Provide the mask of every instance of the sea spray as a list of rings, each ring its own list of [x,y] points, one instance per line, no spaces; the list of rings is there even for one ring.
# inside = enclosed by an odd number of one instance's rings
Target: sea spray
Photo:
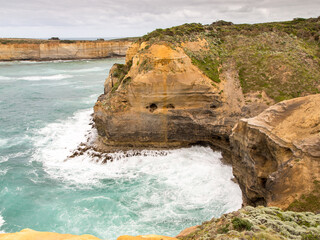
[[[189,148],[161,151],[144,150],[140,152],[134,151],[128,153],[120,152],[111,154],[114,161],[103,162],[101,158],[95,158],[89,154],[69,158],[80,143],[96,137],[96,133],[90,124],[92,109],[97,96],[103,92],[103,82],[115,59],[91,61],[65,61],[33,63],[10,63],[0,64],[0,76],[6,77],[0,90],[0,119],[0,136],[1,142],[0,173],[0,211],[3,222],[0,231],[15,232],[25,228],[30,228],[40,231],[66,232],[74,234],[92,234],[104,239],[113,239],[122,234],[164,234],[173,236],[186,227],[198,224],[215,216],[219,216],[226,212],[235,210],[241,206],[241,193],[239,187],[231,181],[232,175],[231,167],[221,164],[221,154],[208,148],[198,146]],[[56,81],[45,78],[60,74],[72,75],[72,77]],[[29,76],[38,76],[43,78],[38,81],[14,81]]]

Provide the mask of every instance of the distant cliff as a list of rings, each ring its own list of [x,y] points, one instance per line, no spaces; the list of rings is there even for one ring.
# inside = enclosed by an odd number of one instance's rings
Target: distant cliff
[[[61,60],[84,59],[93,59],[110,57],[115,56],[125,56],[127,50],[132,42],[128,40],[100,41],[40,41],[0,41],[0,61],[25,60],[33,60],[37,61],[52,60]]]

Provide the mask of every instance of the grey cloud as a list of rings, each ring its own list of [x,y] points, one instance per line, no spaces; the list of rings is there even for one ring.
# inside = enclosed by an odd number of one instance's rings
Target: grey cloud
[[[186,22],[193,22],[210,23],[216,20],[222,19],[238,23],[247,23],[262,22],[280,20],[289,20],[295,17],[315,17],[319,14],[320,4],[319,0],[278,0],[263,0],[259,1],[255,0],[138,0],[62,0],[11,0],[9,1],[2,0],[0,11],[0,37],[12,36],[21,37],[49,37],[51,32],[57,33],[60,37],[86,37],[141,35],[156,28],[163,27],[168,27]]]

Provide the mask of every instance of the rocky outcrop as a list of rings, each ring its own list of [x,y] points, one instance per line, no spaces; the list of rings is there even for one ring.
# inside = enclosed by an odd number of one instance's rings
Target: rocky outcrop
[[[319,106],[320,100],[320,94],[318,94],[281,102],[269,108],[256,117],[248,119],[243,119],[236,125],[231,136],[231,143],[234,155],[232,160],[233,172],[242,190],[243,196],[244,204],[275,206],[286,208],[299,204],[297,201],[304,201],[304,210],[315,211],[320,211],[320,183],[320,110]]]
[[[33,43],[12,43],[0,44],[0,61],[25,60],[33,60],[37,61],[52,60],[62,60],[85,59],[90,59],[103,58],[115,56],[125,56],[127,49],[131,45],[132,41],[76,41],[69,43],[65,43],[62,41],[45,41],[47,42]]]
[[[99,238],[97,238],[91,235],[82,235],[80,236],[68,234],[62,234],[50,232],[40,232],[29,229],[24,229],[24,230],[14,233],[8,233],[0,234],[0,239],[3,240],[99,240]]]
[[[192,61],[182,48],[178,47],[174,49],[166,44],[155,44],[150,46],[145,43],[133,45],[128,51],[126,66],[115,65],[111,70],[108,78],[105,83],[105,93],[98,100],[94,108],[94,121],[100,137],[100,145],[115,146],[120,148],[129,147],[135,148],[144,147],[177,147],[200,143],[209,143],[222,149],[228,149],[228,138],[232,128],[241,115],[241,108],[245,105],[239,82],[231,66],[228,71],[221,74],[221,82],[215,82],[204,74],[200,69],[193,65]]]
[[[0,234],[0,239],[3,240],[100,240],[100,239],[91,235],[80,235],[62,234],[51,232],[41,232],[35,231],[31,229],[25,229],[21,231],[14,233],[6,233]],[[178,240],[177,238],[159,235],[144,235],[134,236],[125,235],[118,237],[117,240]]]
[[[186,235],[179,234],[179,239],[184,240],[202,240],[213,239],[217,240],[238,239],[248,239],[252,240],[259,239],[280,240],[291,239],[303,240],[310,239],[320,239],[320,215],[306,212],[300,213],[289,211],[283,211],[278,208],[272,207],[258,207],[254,208],[248,206],[237,211],[223,215],[219,218],[213,218],[212,220],[204,222],[202,225],[193,228],[193,231]]]

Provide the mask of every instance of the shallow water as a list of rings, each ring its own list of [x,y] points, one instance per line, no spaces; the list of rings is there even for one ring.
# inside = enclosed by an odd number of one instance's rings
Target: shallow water
[[[174,236],[185,227],[199,224],[203,221],[240,208],[241,204],[241,193],[239,187],[231,181],[232,175],[231,167],[220,164],[221,154],[204,147],[196,147],[165,151],[145,151],[139,156],[126,157],[120,153],[113,154],[118,160],[103,165],[86,155],[64,161],[77,146],[81,142],[86,140],[88,134],[95,135],[89,124],[93,106],[99,94],[103,92],[103,82],[114,62],[123,62],[123,58],[100,60],[37,62],[22,62],[0,63],[0,232],[8,232],[19,231],[24,228],[30,228],[40,231],[51,231],[76,234],[92,234],[104,239],[113,239],[122,234],[162,234]]]

